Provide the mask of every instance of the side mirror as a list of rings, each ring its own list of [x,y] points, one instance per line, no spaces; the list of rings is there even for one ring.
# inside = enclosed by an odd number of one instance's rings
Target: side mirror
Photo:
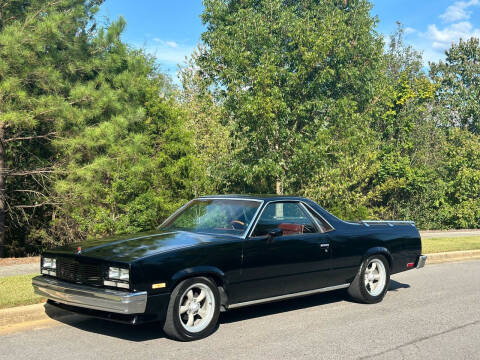
[[[271,230],[270,230],[267,235],[268,241],[271,242],[272,242],[275,237],[282,236],[283,234],[283,230],[278,228],[276,228]]]

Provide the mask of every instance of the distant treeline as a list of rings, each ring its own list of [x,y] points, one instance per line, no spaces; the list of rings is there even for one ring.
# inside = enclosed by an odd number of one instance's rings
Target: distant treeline
[[[336,215],[346,219],[412,219],[422,229],[477,228],[480,224],[480,39],[464,39],[446,51],[446,60],[424,66],[421,53],[404,43],[402,26],[387,40],[377,33],[369,0],[204,0],[205,9],[201,16],[206,28],[198,48],[180,70],[180,87],[161,71],[154,57],[123,42],[120,37],[125,25],[123,18],[102,26],[95,17],[102,0],[12,0],[2,2],[0,13],[0,256],[19,256],[35,253],[46,247],[87,238],[152,229],[179,206],[195,196],[214,193],[278,193],[302,195],[314,199]]]

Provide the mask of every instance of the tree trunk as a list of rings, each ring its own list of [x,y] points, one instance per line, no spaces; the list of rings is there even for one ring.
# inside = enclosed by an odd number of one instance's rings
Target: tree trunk
[[[282,195],[282,181],[279,179],[277,179],[276,184],[276,194],[278,195]]]
[[[4,123],[0,123],[0,258],[4,257],[6,252],[5,251],[5,179],[6,175],[5,170],[5,162],[4,139]]]

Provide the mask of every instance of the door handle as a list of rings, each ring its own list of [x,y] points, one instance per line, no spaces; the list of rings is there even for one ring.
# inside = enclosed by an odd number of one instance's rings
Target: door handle
[[[323,250],[324,248],[324,252],[327,253],[329,248],[329,244],[327,243],[324,243],[320,244],[320,246]]]

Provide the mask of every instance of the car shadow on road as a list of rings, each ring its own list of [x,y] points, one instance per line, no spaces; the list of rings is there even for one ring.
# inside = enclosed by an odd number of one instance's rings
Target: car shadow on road
[[[398,289],[406,288],[410,288],[410,285],[408,284],[403,283],[396,281],[392,279],[390,281],[389,291],[398,291]]]
[[[141,342],[165,337],[162,328],[162,324],[158,322],[134,325],[115,322],[98,318],[68,312],[68,316],[57,317],[58,310],[47,303],[45,307],[46,314],[52,318],[66,325],[88,332],[135,342]]]
[[[324,293],[274,302],[270,303],[260,304],[233,310],[220,314],[219,325],[224,324],[237,322],[250,319],[314,307],[339,302],[346,301],[351,302],[346,290],[331,291],[333,292]],[[135,342],[140,342],[157,339],[164,338],[165,336],[162,330],[162,325],[158,322],[135,325],[117,323],[106,320],[79,315],[73,316],[66,316],[55,319],[65,324],[88,332],[122,339]],[[393,280],[390,281],[389,291],[396,291],[410,287],[410,285]],[[49,313],[48,308],[46,304],[46,312]]]
[[[269,303],[262,304],[241,308],[226,312],[220,319],[220,323],[229,323],[286,312],[309,308],[343,301],[350,302],[355,302],[349,296],[346,290],[339,290],[323,293]],[[400,289],[408,288],[411,286],[391,279],[390,282],[389,291],[397,291]]]

